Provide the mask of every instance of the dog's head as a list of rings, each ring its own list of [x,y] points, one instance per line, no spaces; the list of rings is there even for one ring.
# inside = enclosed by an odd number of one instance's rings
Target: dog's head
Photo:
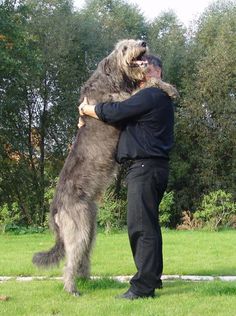
[[[142,80],[146,71],[147,65],[147,61],[143,60],[144,55],[148,52],[148,48],[145,41],[139,40],[127,39],[129,40],[123,40],[117,43],[113,52],[113,56],[115,55],[117,63],[122,72],[126,75],[129,79],[137,81],[138,80]]]

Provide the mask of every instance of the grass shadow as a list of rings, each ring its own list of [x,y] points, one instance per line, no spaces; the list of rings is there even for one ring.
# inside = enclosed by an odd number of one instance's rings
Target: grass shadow
[[[209,281],[202,282],[198,281],[197,282],[189,281],[168,281],[164,282],[164,287],[163,291],[157,292],[161,295],[168,295],[183,294],[209,296],[224,296],[222,295],[229,296],[235,296],[236,294],[236,282]]]
[[[208,275],[213,276],[232,276],[236,275],[235,272],[235,266],[216,266],[218,267],[214,267],[211,269],[195,269],[192,274],[206,276]],[[191,274],[190,272],[189,274]]]
[[[169,296],[173,295],[186,294],[190,295],[211,296],[236,296],[236,282],[209,281],[205,281],[203,282],[199,281],[195,282],[189,281],[164,281],[164,285],[163,290],[157,290],[156,293],[161,296]],[[92,280],[80,279],[77,281],[77,285],[80,290],[91,291],[103,290],[126,289],[130,286],[127,282],[124,283],[111,279],[105,277],[97,280]]]
[[[106,277],[99,279],[95,280],[79,279],[78,278],[77,284],[78,288],[85,290],[89,290],[94,291],[101,289],[103,290],[110,289],[120,289],[125,288],[127,287],[127,283],[122,283],[118,281],[108,278],[104,278]]]

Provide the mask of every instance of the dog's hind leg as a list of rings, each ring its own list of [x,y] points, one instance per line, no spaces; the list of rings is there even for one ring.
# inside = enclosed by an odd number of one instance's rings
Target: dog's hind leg
[[[95,234],[96,220],[96,208],[90,203],[79,203],[76,208],[77,208],[78,212],[76,217],[70,218],[67,214],[63,216],[66,229],[63,233],[66,256],[67,259],[66,264],[64,271],[64,287],[66,291],[75,295],[79,295],[76,286],[76,280],[79,271],[80,277],[83,271],[83,277],[88,275],[90,266],[89,261],[89,257],[91,250],[93,238]]]
[[[93,246],[95,242],[96,236],[96,218],[97,208],[95,203],[90,203],[89,206],[90,214],[94,214],[94,215],[89,217],[89,223],[90,221],[89,228],[89,238],[87,246],[82,256],[82,260],[79,264],[77,271],[77,276],[80,278],[87,278],[87,280],[90,276],[90,258]]]

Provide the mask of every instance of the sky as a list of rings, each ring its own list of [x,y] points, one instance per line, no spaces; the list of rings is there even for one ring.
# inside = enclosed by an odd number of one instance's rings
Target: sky
[[[217,1],[215,0],[169,0],[126,0],[127,3],[137,4],[141,11],[147,19],[151,21],[156,17],[162,12],[171,9],[175,12],[181,22],[188,26],[189,26],[194,19],[198,18],[199,14],[203,12],[205,8],[209,6],[212,3]],[[74,0],[75,8],[81,8],[84,4],[85,0]]]

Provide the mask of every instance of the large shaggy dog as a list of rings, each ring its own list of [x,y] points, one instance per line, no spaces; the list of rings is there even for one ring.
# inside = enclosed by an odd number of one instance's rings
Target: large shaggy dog
[[[85,126],[78,131],[75,141],[61,171],[54,198],[51,204],[51,226],[56,235],[56,244],[50,251],[35,254],[32,262],[38,266],[51,266],[56,264],[66,255],[66,265],[64,271],[64,287],[66,291],[78,295],[75,282],[77,276],[88,277],[90,266],[90,254],[95,236],[96,224],[96,201],[100,196],[109,182],[115,167],[115,151],[120,131],[115,127],[92,118],[87,117]],[[95,104],[101,102],[125,100],[136,87],[139,81],[143,79],[145,69],[144,64],[141,60],[147,49],[145,41],[123,40],[117,44],[113,52],[99,63],[97,69],[81,90],[81,100],[86,96],[91,103]]]

